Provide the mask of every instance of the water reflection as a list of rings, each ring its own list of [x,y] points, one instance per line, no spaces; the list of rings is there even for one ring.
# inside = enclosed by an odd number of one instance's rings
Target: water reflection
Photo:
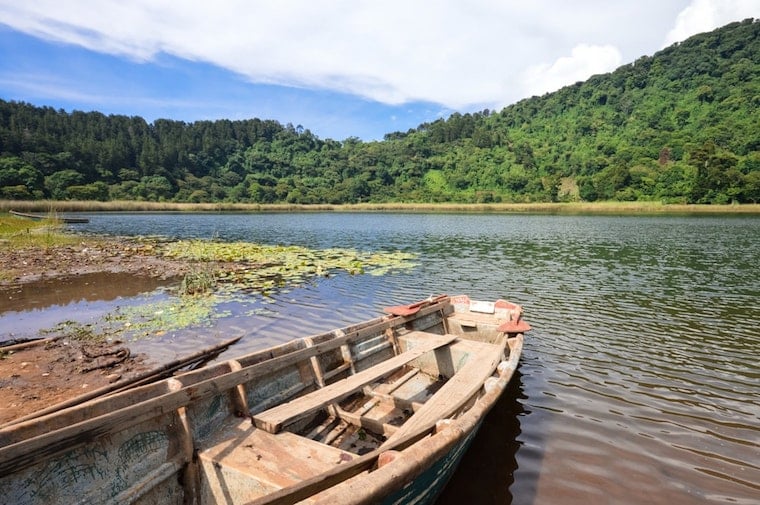
[[[54,279],[44,279],[40,281],[0,289],[0,316],[6,312],[32,310],[43,310],[52,306],[61,306],[82,301],[108,301],[152,291],[160,287],[174,284],[176,280],[164,280],[124,273],[110,273],[98,272]]]
[[[6,287],[0,290],[0,341],[16,338],[30,338],[38,336],[39,331],[49,329],[63,322],[73,321],[85,324],[96,322],[113,310],[118,303],[136,303],[127,301],[142,294],[148,293],[177,282],[177,280],[163,280],[123,273],[100,273],[83,274],[53,280],[45,279],[31,283]]]
[[[447,504],[458,505],[465,503],[508,503],[515,502],[530,503],[530,498],[525,491],[519,496],[519,500],[513,500],[511,487],[514,483],[515,473],[518,469],[517,453],[525,443],[522,439],[521,420],[526,419],[530,411],[525,409],[524,403],[527,398],[523,391],[522,382],[522,375],[518,369],[503,396],[483,422],[479,434],[463,457],[458,470],[437,503],[441,505]]]

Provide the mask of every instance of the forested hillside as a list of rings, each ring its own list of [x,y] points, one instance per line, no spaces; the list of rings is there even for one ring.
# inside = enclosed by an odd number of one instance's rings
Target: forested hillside
[[[500,202],[626,200],[653,200],[676,203],[760,202],[760,21],[746,20],[692,38],[615,70],[543,96],[523,100],[498,112],[456,114],[406,132],[389,133],[382,142],[321,139],[305,129],[268,120],[180,122],[160,119],[149,125],[143,118],[62,110],[0,100],[0,198],[16,199],[152,200],[156,201],[294,203],[414,202]]]

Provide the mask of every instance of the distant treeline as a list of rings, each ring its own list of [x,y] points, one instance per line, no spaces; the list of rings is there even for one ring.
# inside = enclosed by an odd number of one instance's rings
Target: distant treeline
[[[329,204],[368,202],[443,202],[462,203],[587,201],[606,200],[699,203],[759,202],[760,194],[760,22],[750,19],[696,36],[608,73],[543,96],[526,99],[500,110],[455,115],[403,132],[390,133],[378,142],[320,139],[305,128],[263,119],[184,122],[161,119],[149,124],[143,118],[64,110],[0,100],[0,199],[140,200],[145,201]]]

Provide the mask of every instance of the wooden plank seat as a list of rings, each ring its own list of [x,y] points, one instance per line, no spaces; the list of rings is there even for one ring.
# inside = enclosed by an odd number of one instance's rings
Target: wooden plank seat
[[[383,447],[391,445],[397,440],[418,430],[424,430],[435,424],[439,420],[449,418],[464,405],[482,388],[484,383],[494,372],[502,357],[502,348],[498,345],[468,341],[460,341],[461,345],[472,348],[466,363],[439,389],[418,409],[413,413],[411,417],[384,442]]]
[[[292,423],[329,405],[345,398],[367,385],[384,377],[424,354],[446,345],[457,339],[456,335],[436,335],[430,334],[430,338],[420,341],[412,348],[396,356],[346,378],[288,402],[259,413],[253,416],[256,426],[272,433],[277,433],[285,426]]]
[[[205,443],[206,447],[199,450],[198,455],[203,473],[201,503],[242,503],[251,501],[270,492],[290,486],[314,477],[333,468],[338,463],[350,460],[353,456],[339,449],[287,432],[275,435],[251,426],[250,420],[231,419],[227,426]]]

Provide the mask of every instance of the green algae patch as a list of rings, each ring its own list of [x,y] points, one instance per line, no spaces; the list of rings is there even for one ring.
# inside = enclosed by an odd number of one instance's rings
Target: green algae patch
[[[218,299],[212,295],[208,296],[184,296],[174,297],[157,302],[133,306],[121,307],[108,316],[103,329],[107,334],[116,335],[123,337],[129,335],[133,340],[158,336],[191,327],[210,326],[215,319],[228,316],[229,312],[217,310]]]
[[[216,242],[196,240],[190,241],[183,240],[161,245],[160,253],[167,257],[196,263],[214,265],[214,280],[221,292],[237,290],[267,294],[275,289],[296,286],[311,278],[328,276],[342,271],[352,275],[364,274],[381,275],[412,268],[416,265],[414,254],[399,252],[365,252],[344,248],[312,249],[298,246],[266,245],[243,242]]]
[[[207,296],[173,296],[159,301],[130,306],[118,307],[109,313],[100,321],[93,323],[83,323],[72,321],[64,321],[49,329],[39,332],[44,336],[51,336],[89,343],[106,342],[133,341],[162,336],[167,333],[175,332],[193,327],[210,327],[216,319],[231,315],[228,311],[219,310],[217,305],[220,301],[213,295]]]

